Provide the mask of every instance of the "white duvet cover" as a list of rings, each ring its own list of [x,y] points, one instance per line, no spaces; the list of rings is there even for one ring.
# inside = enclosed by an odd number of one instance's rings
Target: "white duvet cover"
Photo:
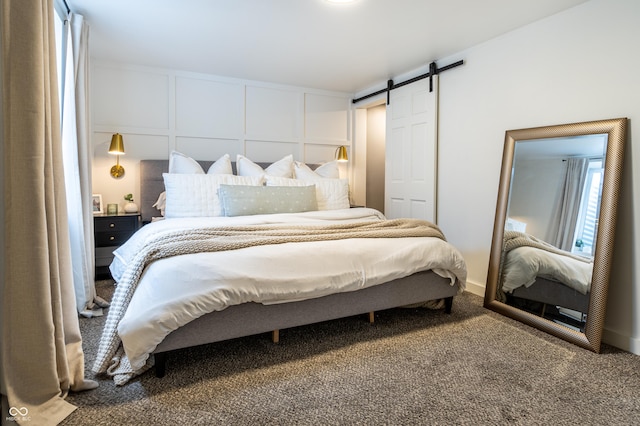
[[[289,243],[251,247],[228,251],[182,255],[154,261],[144,271],[125,313],[116,328],[126,355],[134,371],[143,368],[151,352],[170,332],[207,313],[222,310],[229,306],[249,302],[269,304],[295,301],[365,288],[425,270],[431,270],[448,279],[462,291],[466,281],[466,265],[461,255],[453,246],[439,238],[427,237],[404,238],[369,238]],[[377,221],[384,220],[384,216],[376,210],[365,208],[300,213],[229,217],[171,219],[151,223],[143,227],[125,244],[115,251],[115,258],[110,268],[116,282],[122,277],[130,261],[144,247],[147,240],[164,232],[215,225],[232,226],[239,225],[291,223],[309,225]]]
[[[503,267],[503,290],[508,293],[521,286],[530,287],[535,281],[538,276],[556,281],[576,290],[585,295],[590,291],[592,278],[593,263],[576,259],[533,247],[524,246],[507,251]]]

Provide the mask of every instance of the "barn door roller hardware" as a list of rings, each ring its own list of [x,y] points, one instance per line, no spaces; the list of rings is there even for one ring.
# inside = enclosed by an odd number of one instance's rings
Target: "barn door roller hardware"
[[[429,78],[429,89],[431,93],[433,90],[433,76],[439,74],[440,72],[448,70],[458,66],[463,65],[464,61],[461,60],[454,63],[438,68],[435,62],[430,63],[429,68],[429,72],[400,83],[395,84],[391,79],[387,81],[387,86],[386,88],[352,100],[353,105],[354,104],[368,98],[370,98],[386,92],[387,94],[387,106],[390,102],[390,94],[391,90],[407,85],[425,78]]]

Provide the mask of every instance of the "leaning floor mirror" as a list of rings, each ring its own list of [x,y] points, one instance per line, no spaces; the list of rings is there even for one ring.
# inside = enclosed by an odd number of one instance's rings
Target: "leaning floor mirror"
[[[600,350],[609,282],[627,122],[626,118],[613,119],[506,131],[484,306],[490,309],[598,353]]]

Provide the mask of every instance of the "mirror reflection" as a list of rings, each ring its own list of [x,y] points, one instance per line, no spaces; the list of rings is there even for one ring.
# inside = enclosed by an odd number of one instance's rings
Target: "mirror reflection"
[[[551,138],[516,141],[515,145],[504,235],[501,277],[496,299],[580,332],[584,331],[588,310],[603,181],[607,139],[607,133],[569,137]]]

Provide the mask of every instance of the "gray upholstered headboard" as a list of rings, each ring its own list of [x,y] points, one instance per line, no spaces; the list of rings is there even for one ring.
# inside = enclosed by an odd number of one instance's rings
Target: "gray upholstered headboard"
[[[153,205],[157,201],[158,197],[164,189],[164,184],[162,174],[168,172],[168,168],[169,160],[140,160],[140,212],[143,223],[150,221],[153,216],[159,216],[160,212]]]
[[[162,174],[168,172],[169,160],[140,160],[140,212],[143,223],[149,222],[155,216],[160,216],[160,211],[153,206],[161,193],[165,190]],[[206,171],[214,161],[198,161],[198,162]],[[264,168],[268,167],[272,163],[262,163],[258,162],[257,164]],[[236,167],[235,162],[232,162],[232,168],[235,175]],[[308,164],[312,169],[316,168],[317,164]]]

